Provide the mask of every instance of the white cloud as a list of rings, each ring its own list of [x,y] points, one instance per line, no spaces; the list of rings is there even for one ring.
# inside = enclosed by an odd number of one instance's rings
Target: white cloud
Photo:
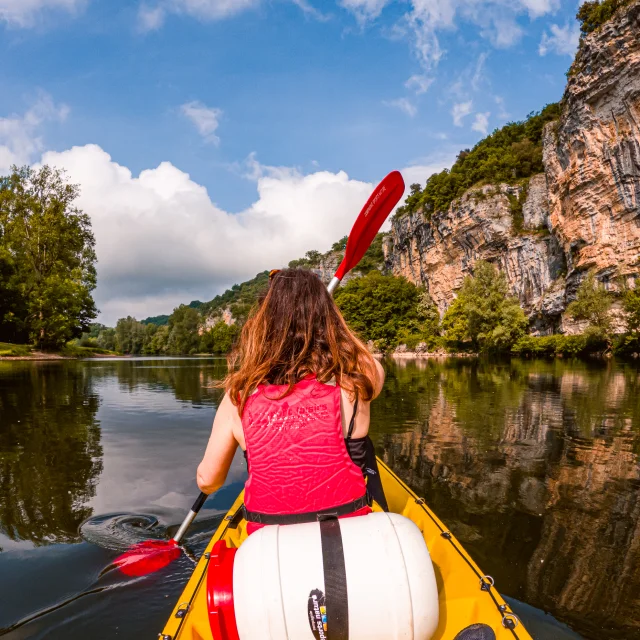
[[[579,43],[580,35],[580,29],[578,23],[571,25],[568,24],[562,27],[553,23],[550,28],[550,34],[544,31],[539,47],[539,53],[542,57],[551,52],[562,55],[574,56]]]
[[[186,15],[204,21],[211,21],[222,20],[260,6],[264,0],[157,0],[156,5],[150,5],[144,2],[140,6],[138,16],[138,27],[143,31],[149,31],[159,29],[164,23],[167,14]],[[328,16],[324,15],[307,0],[288,0],[297,6],[307,15],[322,21],[328,20]]]
[[[445,53],[440,45],[439,34],[444,31],[456,29],[460,21],[470,22],[478,27],[480,35],[486,38],[496,47],[510,47],[522,37],[523,29],[517,22],[523,16],[533,19],[555,12],[560,7],[560,0],[405,0],[410,6],[393,29],[393,33],[409,40],[415,55],[424,72],[430,72],[436,67]],[[363,24],[380,15],[383,9],[392,0],[341,0],[341,5],[352,11]]]
[[[164,24],[165,16],[165,11],[161,6],[151,7],[144,4],[140,6],[138,14],[138,22],[140,30],[144,32],[157,30]]]
[[[391,2],[391,0],[340,0],[339,4],[353,13],[360,22],[365,22],[377,18],[381,13],[385,6]]]
[[[5,118],[0,118],[0,173],[7,173],[12,165],[23,165],[28,163],[44,148],[42,139],[39,134],[40,126],[44,123],[50,121],[62,121],[68,116],[69,108],[63,104],[55,104],[51,97],[45,93],[41,93],[36,102],[22,115],[14,114]]]
[[[414,117],[417,113],[417,109],[416,105],[406,98],[399,98],[393,100],[384,102],[385,105],[394,107],[399,109],[409,116]]]
[[[13,26],[22,27],[29,27],[34,25],[42,12],[48,10],[63,10],[69,12],[73,12],[81,8],[85,4],[85,0],[0,0],[0,21],[4,21]]]
[[[405,83],[405,87],[410,90],[414,91],[416,95],[421,95],[427,92],[434,80],[433,78],[430,78],[422,74],[413,74]]]
[[[494,98],[495,102],[498,106],[499,110],[498,117],[500,120],[505,121],[511,116],[506,110],[504,98],[501,96],[496,95]]]
[[[481,133],[484,135],[487,135],[489,122],[490,112],[484,113],[477,113],[475,117],[474,121],[472,125],[472,129]]]
[[[219,120],[223,113],[221,109],[209,107],[198,101],[194,101],[181,105],[181,111],[194,125],[201,136],[208,142],[218,145],[220,140],[216,133],[219,126]]]
[[[463,126],[463,119],[471,113],[473,108],[473,101],[466,101],[468,102],[454,104],[451,113],[453,120],[454,125],[459,127]]]
[[[330,19],[330,15],[324,14],[312,5],[306,0],[289,0],[294,4],[300,8],[306,16],[311,17],[322,22],[326,22]]]
[[[166,5],[167,10],[173,11],[177,13],[184,13],[197,18],[205,20],[217,20],[226,18],[230,16],[256,7],[260,4],[261,0],[167,0]]]
[[[428,178],[435,173],[440,173],[443,169],[451,167],[456,158],[456,153],[452,152],[442,152],[430,158],[426,158],[419,162],[409,166],[401,170],[407,189],[406,195],[409,195],[408,187],[412,184],[416,183],[420,184],[424,187]]]
[[[321,171],[306,176],[294,169],[263,167],[253,158],[258,196],[253,205],[236,215],[216,207],[206,189],[170,163],[166,162],[135,177],[128,169],[114,162],[106,152],[95,144],[44,154],[42,162],[66,168],[71,180],[81,185],[80,206],[90,215],[97,243],[98,267],[98,286],[95,296],[102,320],[109,323],[126,314],[149,315],[170,311],[177,304],[194,299],[208,300],[225,287],[244,280],[265,269],[282,266],[313,248],[325,250],[338,238],[346,234],[372,190],[372,184],[351,179],[346,173]]]

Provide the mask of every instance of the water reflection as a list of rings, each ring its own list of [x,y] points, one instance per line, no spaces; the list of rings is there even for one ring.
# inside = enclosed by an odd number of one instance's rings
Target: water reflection
[[[372,433],[384,458],[436,511],[505,594],[529,605],[514,603],[538,640],[578,637],[540,611],[550,612],[586,638],[640,639],[640,380],[637,368],[612,363],[600,366],[575,363],[514,361],[509,363],[422,360],[387,362],[387,384],[372,410]],[[117,583],[104,590],[102,570],[139,529],[136,523],[148,523],[160,537],[179,523],[198,492],[193,476],[208,437],[212,418],[222,393],[212,385],[226,374],[224,360],[131,359],[65,363],[0,363],[0,549],[0,636],[51,638],[150,637],[158,632],[194,566],[186,557],[162,574],[135,583]],[[228,485],[212,498],[190,534],[188,545],[197,556],[241,487],[247,470],[240,455],[233,466]],[[81,543],[77,525],[92,514],[89,522],[98,544]],[[132,600],[140,606],[132,613]]]
[[[493,575],[503,592],[550,612],[591,638],[640,638],[640,426],[640,380],[637,369],[615,365],[591,366],[558,362],[515,362],[508,364],[420,361],[392,365],[387,396],[399,394],[412,428],[403,430],[398,414],[389,422],[387,411],[374,411],[376,421],[393,427],[378,430],[378,442],[386,460],[417,492],[423,494],[486,571]]]
[[[0,392],[0,532],[11,540],[27,540],[37,545],[76,541],[79,524],[92,513],[86,504],[95,493],[97,480],[102,468],[99,422],[96,418],[100,400],[93,390],[91,379],[82,368],[61,368],[45,366],[12,366],[14,375],[1,377]]]

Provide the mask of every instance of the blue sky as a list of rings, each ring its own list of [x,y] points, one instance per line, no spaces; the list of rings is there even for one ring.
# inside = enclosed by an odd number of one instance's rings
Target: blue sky
[[[408,182],[425,181],[430,172],[449,165],[459,149],[471,146],[489,131],[560,98],[577,40],[576,1],[542,0],[179,0],[0,0],[0,139],[0,171],[12,164],[45,162],[65,167],[83,190],[81,205],[93,217],[98,246],[100,284],[96,296],[106,322],[128,311],[139,316],[159,312],[194,297],[208,299],[233,282],[290,259],[311,248],[321,249],[348,230],[371,186],[392,169],[403,169]]]

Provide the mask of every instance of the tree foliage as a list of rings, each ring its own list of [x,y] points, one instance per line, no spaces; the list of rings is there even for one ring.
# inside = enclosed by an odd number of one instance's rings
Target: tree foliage
[[[610,20],[618,9],[622,7],[630,4],[632,0],[592,0],[583,3],[580,7],[576,16],[579,23],[582,34],[586,35],[596,30]]]
[[[78,187],[67,182],[62,171],[45,166],[38,170],[27,167],[13,169],[11,175],[0,178],[0,316],[0,339],[19,341],[29,340],[42,348],[56,348],[87,330],[91,321],[98,314],[91,294],[96,285],[95,246],[89,216],[74,205],[79,193]]]
[[[636,281],[635,287],[626,289],[623,296],[623,309],[626,315],[626,327],[628,332],[634,334],[640,334],[640,281]]]
[[[543,171],[542,156],[542,134],[544,125],[560,117],[560,104],[548,104],[540,113],[532,113],[523,121],[510,123],[495,131],[477,144],[473,149],[461,151],[452,167],[429,177],[423,190],[418,184],[411,185],[406,204],[398,209],[397,215],[400,216],[415,212],[422,208],[429,218],[435,212],[446,210],[455,199],[463,195],[467,190],[475,185],[490,184],[502,182],[513,183]]]
[[[603,285],[595,277],[594,272],[589,272],[578,288],[575,300],[568,305],[567,314],[574,319],[588,322],[587,333],[593,336],[607,337],[612,331],[612,322],[610,314],[612,303],[612,298]]]
[[[446,343],[452,347],[457,345],[461,347],[469,346],[476,351],[506,351],[525,333],[528,325],[526,317],[517,299],[508,295],[508,287],[505,275],[490,263],[480,261],[475,264],[473,276],[466,277],[456,298],[447,310],[442,321],[442,327]]]
[[[417,329],[419,324],[418,305],[420,293],[417,287],[403,278],[390,275],[383,275],[376,270],[363,277],[350,280],[345,286],[337,290],[335,297],[337,303],[350,327],[365,341],[373,340],[382,351],[390,349],[398,345],[399,333],[413,328]]]

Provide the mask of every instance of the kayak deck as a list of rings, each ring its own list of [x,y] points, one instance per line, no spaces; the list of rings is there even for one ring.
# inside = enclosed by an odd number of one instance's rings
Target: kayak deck
[[[421,499],[408,488],[383,462],[379,461],[380,474],[390,511],[405,516],[414,522],[422,532],[433,562],[438,586],[440,619],[432,640],[453,640],[461,630],[474,623],[484,623],[492,628],[498,640],[532,640],[530,636],[492,585],[492,580],[484,575],[459,543]],[[242,517],[243,494],[241,492],[207,546],[160,636],[161,640],[212,640],[207,611],[206,580],[209,553],[216,542],[224,538],[229,547],[239,547],[246,537],[246,522]],[[517,625],[513,629],[507,628],[513,624]],[[380,509],[374,503],[374,510]],[[375,564],[370,568],[375,572]]]

